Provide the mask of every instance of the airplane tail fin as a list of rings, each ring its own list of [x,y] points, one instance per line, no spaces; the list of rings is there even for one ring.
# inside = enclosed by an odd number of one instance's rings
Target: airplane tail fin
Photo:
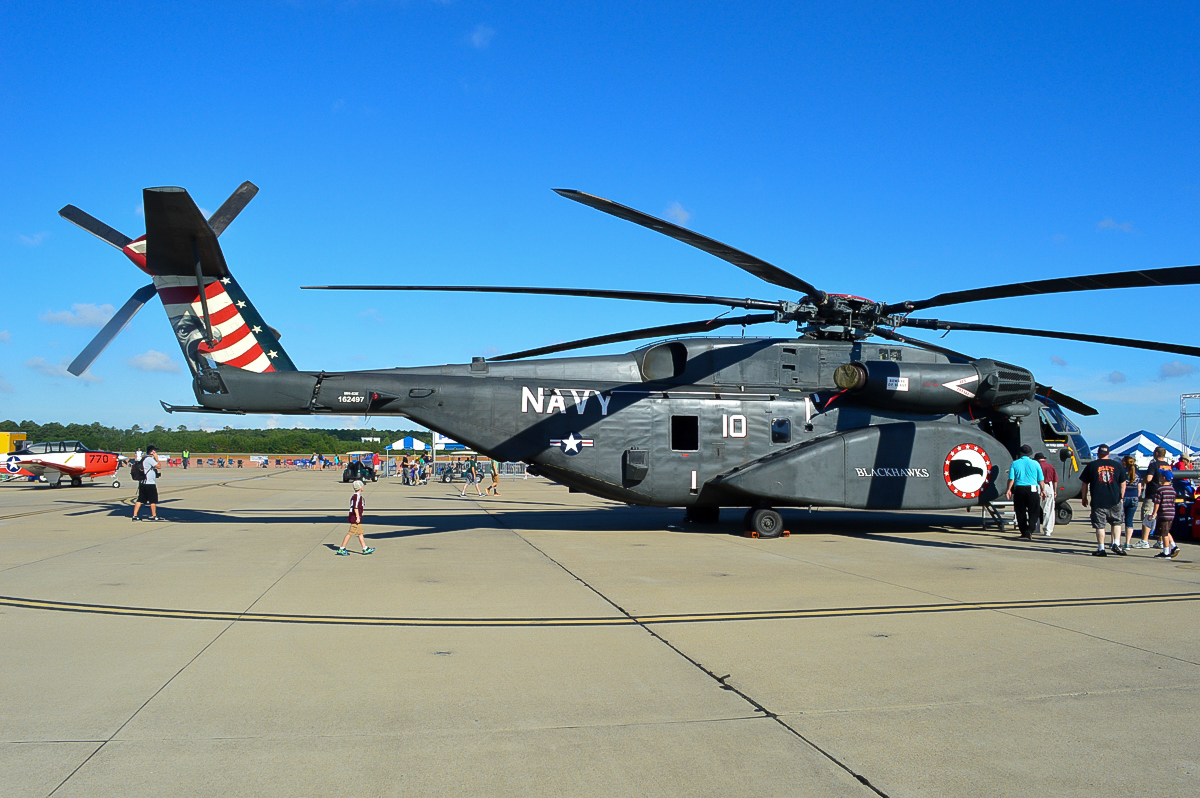
[[[143,192],[147,234],[136,239],[130,239],[70,204],[62,209],[60,215],[122,251],[138,268],[152,277],[153,283],[140,289],[69,367],[72,374],[82,374],[154,292],[160,297],[188,366],[195,376],[209,367],[209,362],[255,372],[296,371],[296,367],[279,342],[279,332],[268,326],[228,269],[217,238],[259,190],[249,181],[242,184],[210,219],[206,219],[185,189],[174,187],[147,188]]]

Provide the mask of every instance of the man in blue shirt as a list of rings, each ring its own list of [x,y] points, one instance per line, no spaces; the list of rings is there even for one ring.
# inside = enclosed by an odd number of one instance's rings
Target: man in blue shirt
[[[1033,453],[1032,447],[1026,444],[1021,446],[1020,451],[1021,457],[1014,461],[1010,468],[1008,486],[1006,497],[1014,502],[1014,508],[1022,539],[1032,540],[1035,525],[1040,530],[1040,500],[1044,485],[1044,474],[1039,464],[1031,457]]]

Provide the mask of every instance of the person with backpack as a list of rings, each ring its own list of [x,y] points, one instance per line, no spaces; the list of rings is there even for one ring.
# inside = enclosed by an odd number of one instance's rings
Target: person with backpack
[[[478,485],[478,476],[476,459],[473,455],[466,463],[463,470],[463,474],[466,481],[460,495],[464,497],[468,486],[475,484],[478,496],[482,496],[483,494]]]
[[[145,457],[140,460],[135,459],[131,467],[131,477],[139,482],[138,496],[133,508],[132,520],[136,522],[141,520],[139,516],[140,509],[143,504],[148,504],[152,513],[147,520],[156,521],[161,520],[157,513],[158,494],[156,481],[159,471],[157,456],[157,448],[151,444],[147,449]]]

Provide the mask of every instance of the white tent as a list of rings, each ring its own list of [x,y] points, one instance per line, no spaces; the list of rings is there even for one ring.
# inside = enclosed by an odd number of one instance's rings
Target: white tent
[[[396,441],[385,448],[394,451],[408,450],[415,451],[423,451],[427,448],[427,444],[420,440],[410,436]]]
[[[1167,460],[1173,464],[1184,451],[1191,452],[1179,442],[1145,430],[1142,430],[1105,443],[1109,447],[1111,459],[1119,459],[1127,455],[1133,455],[1139,468],[1145,468],[1152,458],[1154,449],[1162,445],[1167,451]],[[1097,445],[1092,447],[1092,455],[1096,456]]]

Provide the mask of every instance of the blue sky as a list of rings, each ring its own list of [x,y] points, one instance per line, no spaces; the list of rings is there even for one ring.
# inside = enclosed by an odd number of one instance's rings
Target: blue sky
[[[190,379],[156,299],[79,381],[61,370],[144,279],[120,254],[55,215],[71,202],[133,237],[145,231],[139,208],[145,186],[180,185],[210,211],[247,178],[262,191],[220,239],[231,268],[300,368],[336,370],[454,362],[623,329],[704,318],[708,309],[560,298],[319,293],[298,289],[313,283],[477,283],[636,289],[795,299],[720,260],[552,194],[551,187],[578,188],[663,216],[775,263],[830,291],[893,301],[1006,281],[1200,263],[1200,76],[1194,49],[1200,14],[1197,4],[736,3],[254,2],[234,4],[87,3],[7,4],[0,13],[0,146],[0,248],[5,300],[0,319],[0,418],[195,427],[199,417],[166,417],[157,402],[191,403]],[[1180,392],[1200,392],[1200,361],[1089,344],[956,332],[942,342],[959,350],[1020,364],[1103,412],[1080,423],[1094,441],[1144,427],[1162,434],[1177,420]],[[1195,342],[1200,286],[992,301],[942,309],[939,318]],[[207,417],[206,426],[297,423],[251,417]],[[790,328],[764,324],[761,334],[786,335]]]

